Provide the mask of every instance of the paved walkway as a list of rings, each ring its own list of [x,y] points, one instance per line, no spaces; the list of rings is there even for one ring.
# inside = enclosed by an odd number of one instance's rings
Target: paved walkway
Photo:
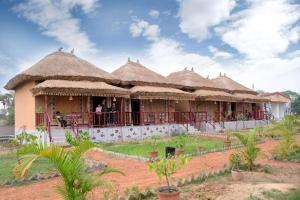
[[[117,168],[123,171],[127,175],[125,176],[114,174],[107,175],[107,179],[114,182],[118,191],[122,192],[125,188],[129,188],[134,186],[138,186],[143,189],[148,186],[155,186],[159,184],[159,180],[155,174],[149,173],[147,163],[140,161],[130,160],[109,156],[105,154],[96,152],[89,152],[89,156],[95,159],[107,162],[109,166]],[[53,186],[61,182],[60,178],[56,178],[54,179],[17,187],[0,187],[0,200],[40,200],[60,200],[61,198],[54,192]],[[224,152],[220,152],[210,153],[203,156],[194,157],[182,170],[175,174],[174,178],[185,177],[189,177],[192,175],[199,175],[203,171],[208,171],[222,169],[228,162],[229,155],[236,150],[229,150]],[[295,167],[300,168],[300,164],[292,163],[286,163],[275,161],[268,161],[262,157],[258,159],[259,163],[272,165],[289,167],[293,168]],[[278,141],[267,141],[267,142],[259,145],[265,154],[269,154],[273,148],[277,145]],[[97,189],[94,194],[100,197],[101,191]],[[300,136],[296,137],[297,144],[300,144]]]

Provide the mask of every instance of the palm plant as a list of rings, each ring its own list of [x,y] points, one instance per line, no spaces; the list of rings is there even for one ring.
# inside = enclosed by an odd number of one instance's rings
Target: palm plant
[[[282,138],[278,146],[274,149],[273,153],[276,157],[280,159],[284,159],[287,157],[288,153],[294,149],[295,145],[295,141],[294,136],[296,132],[297,121],[298,117],[295,115],[286,115],[283,119],[282,121],[274,121],[273,120],[272,125],[268,130],[272,133],[279,134]]]
[[[93,142],[86,140],[77,146],[71,149],[72,150],[67,150],[59,146],[55,145],[48,146],[44,143],[34,143],[26,145],[18,150],[18,154],[22,155],[19,162],[15,165],[14,172],[15,176],[19,178],[24,176],[34,161],[40,158],[46,158],[52,163],[53,163],[63,179],[65,185],[58,185],[55,187],[59,194],[66,200],[82,200],[86,199],[87,194],[95,187],[107,187],[112,186],[107,182],[101,179],[97,179],[88,173],[87,172],[84,160],[82,157],[85,152],[95,146]],[[106,174],[114,172],[124,174],[116,169],[107,168],[97,174],[99,178],[100,177]]]
[[[243,144],[245,148],[242,152],[243,157],[246,163],[248,170],[252,171],[254,167],[254,162],[258,155],[260,151],[260,148],[256,147],[256,142],[257,136],[256,132],[258,131],[256,129],[252,129],[247,133],[243,134],[239,132],[233,132],[232,135],[238,138],[239,141]]]

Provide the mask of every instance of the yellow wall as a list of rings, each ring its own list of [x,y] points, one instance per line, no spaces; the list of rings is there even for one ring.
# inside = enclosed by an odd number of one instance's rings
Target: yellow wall
[[[26,82],[15,89],[15,127],[16,131],[17,131],[24,128],[29,131],[31,131],[35,130],[35,98],[30,90],[35,86],[35,82],[33,81],[28,81],[30,82]]]

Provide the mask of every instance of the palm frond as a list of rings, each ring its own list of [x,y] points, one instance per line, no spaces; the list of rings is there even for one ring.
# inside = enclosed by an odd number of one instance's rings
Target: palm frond
[[[25,155],[21,157],[19,161],[14,168],[13,173],[14,171],[14,175],[18,178],[24,177],[25,174],[28,170],[34,161],[40,157],[40,155],[30,154],[29,155]]]

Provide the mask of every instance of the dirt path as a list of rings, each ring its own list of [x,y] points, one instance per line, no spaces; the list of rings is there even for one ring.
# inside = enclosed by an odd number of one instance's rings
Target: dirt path
[[[109,166],[117,168],[123,171],[127,176],[122,176],[114,174],[108,175],[107,179],[114,182],[118,191],[122,191],[126,188],[137,186],[142,189],[148,186],[154,186],[158,184],[159,180],[155,174],[149,173],[147,164],[145,162],[123,159],[106,155],[102,153],[89,152],[89,156],[93,158],[93,159],[105,161]],[[61,199],[55,192],[53,188],[54,185],[60,183],[60,178],[53,179],[27,185],[11,187],[0,187],[0,200],[56,200]],[[202,171],[208,171],[222,169],[228,162],[229,155],[236,150],[229,150],[225,152],[210,153],[200,157],[195,157],[181,170],[175,174],[175,178],[184,177],[188,177],[194,174],[197,175]],[[300,164],[279,162],[277,161],[269,161],[263,158],[258,158],[259,163],[277,166],[283,166],[291,168],[300,168]],[[269,154],[279,141],[271,141],[271,140],[259,145],[265,154]],[[300,144],[300,136],[296,136],[296,140],[297,144]],[[101,191],[98,190],[94,192],[96,196],[100,196]]]

